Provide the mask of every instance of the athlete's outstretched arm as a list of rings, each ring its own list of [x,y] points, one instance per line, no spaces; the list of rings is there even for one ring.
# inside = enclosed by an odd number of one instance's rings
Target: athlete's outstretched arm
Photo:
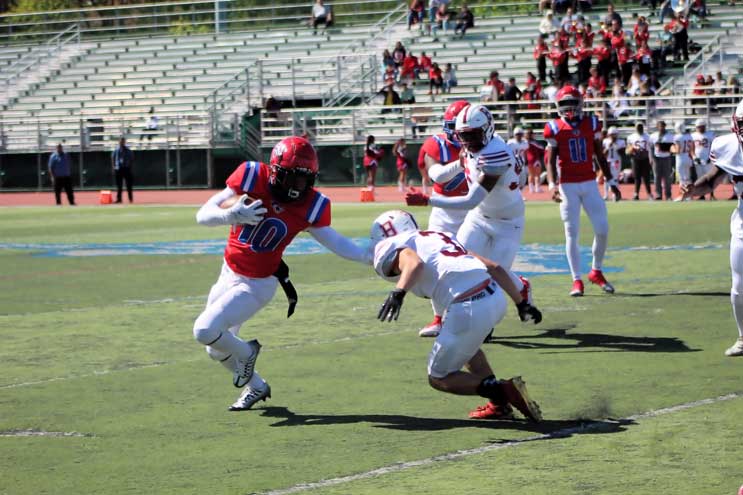
[[[727,174],[725,171],[713,165],[710,171],[699,179],[693,184],[681,184],[681,191],[684,198],[695,196],[700,196],[705,195],[713,191],[716,186],[719,185]]]
[[[372,254],[370,250],[362,248],[346,237],[339,233],[331,227],[327,226],[325,227],[312,227],[307,229],[309,234],[325,247],[337,255],[350,260],[369,265],[372,265]]]
[[[197,224],[208,226],[213,226],[237,224],[247,224],[254,225],[260,222],[267,211],[262,205],[262,200],[256,200],[246,205],[244,202],[245,194],[233,206],[227,209],[220,208],[220,205],[226,200],[236,195],[236,194],[229,186],[220,192],[213,195],[199,210],[196,215]]]
[[[406,293],[415,286],[423,271],[424,265],[422,261],[415,251],[409,248],[405,248],[396,252],[394,258],[388,271],[389,275],[401,275],[394,290],[390,292],[387,298],[381,307],[378,313],[377,318],[382,321],[388,321],[397,320]]]

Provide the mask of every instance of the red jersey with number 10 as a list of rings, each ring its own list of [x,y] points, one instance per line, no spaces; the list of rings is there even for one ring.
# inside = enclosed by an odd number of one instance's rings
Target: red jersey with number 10
[[[585,115],[578,124],[573,125],[567,122],[563,118],[548,121],[544,129],[544,137],[548,142],[553,151],[557,150],[558,158],[557,162],[559,170],[560,182],[567,183],[583,182],[596,179],[593,166],[594,146],[595,139],[601,137],[601,123],[595,115]]]
[[[460,147],[447,139],[445,133],[429,136],[420,148],[418,159],[418,166],[421,170],[426,168],[425,161],[425,155],[429,156],[437,163],[444,165],[459,159]],[[468,184],[464,168],[462,171],[446,183],[434,183],[433,188],[436,193],[445,196],[465,196],[468,192]]]
[[[273,199],[269,187],[269,166],[259,162],[248,161],[241,164],[227,179],[226,184],[238,195],[247,194],[252,198],[262,200],[264,207],[268,210],[261,222],[256,225],[232,225],[224,255],[226,263],[234,272],[248,277],[263,278],[271,276],[277,269],[284,251],[297,234],[309,227],[322,227],[330,225],[331,217],[330,199],[313,188],[299,202],[279,203]]]

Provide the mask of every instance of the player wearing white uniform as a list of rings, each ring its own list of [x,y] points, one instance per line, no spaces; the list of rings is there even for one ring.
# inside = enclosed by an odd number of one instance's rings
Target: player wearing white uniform
[[[690,197],[694,195],[703,195],[710,191],[728,175],[732,176],[736,196],[738,197],[738,204],[731,217],[730,226],[731,235],[730,252],[730,261],[732,276],[731,301],[734,317],[738,328],[739,336],[735,343],[724,352],[728,356],[743,356],[743,99],[732,114],[732,133],[717,137],[712,143],[710,152],[711,170],[693,184],[681,186],[685,197]]]
[[[691,135],[694,142],[693,157],[694,168],[698,179],[709,172],[710,166],[709,155],[710,157],[711,144],[714,139],[714,133],[706,130],[706,122],[702,119],[697,119],[695,126],[695,130]],[[710,191],[710,199],[716,199],[714,195],[714,191]],[[704,200],[704,195],[699,198]]]
[[[676,168],[679,184],[687,184],[691,183],[691,169],[693,162],[692,158],[694,150],[694,144],[693,139],[684,121],[680,121],[675,124],[676,133],[673,138],[673,144],[670,151],[675,154]]]
[[[607,137],[602,142],[603,151],[610,169],[613,177],[618,178],[621,172],[622,156],[625,151],[626,145],[625,141],[618,138],[618,129],[612,125],[607,132]],[[610,189],[609,180],[604,180],[604,192],[603,199],[608,200]],[[616,195],[613,199],[617,200]]]
[[[512,138],[507,141],[508,145],[516,156],[520,158],[524,165],[527,161],[526,154],[529,147],[529,143],[524,137],[524,130],[520,127],[516,126],[514,130]]]
[[[508,380],[497,380],[480,346],[491,328],[502,320],[506,312],[505,292],[517,306],[520,320],[541,322],[541,313],[524,298],[513,284],[507,271],[496,263],[469,253],[460,243],[446,233],[431,231],[419,231],[414,218],[407,212],[394,210],[383,213],[373,222],[370,235],[374,251],[374,267],[379,276],[397,284],[381,307],[377,317],[382,321],[397,320],[406,293],[411,292],[420,297],[429,298],[445,309],[441,333],[437,336],[429,356],[428,367],[429,384],[437,390],[458,395],[479,395],[490,400],[488,405],[472,411],[471,418],[509,419],[512,415],[512,405],[528,418],[538,422],[542,417],[537,404],[529,399],[523,382],[519,376]]]

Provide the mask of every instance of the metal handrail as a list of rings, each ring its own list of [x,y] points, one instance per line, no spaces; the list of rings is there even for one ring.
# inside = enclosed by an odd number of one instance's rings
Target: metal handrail
[[[692,57],[689,60],[683,67],[683,76],[685,80],[689,77],[695,75],[699,66],[703,66],[707,60],[712,58],[716,53],[722,49],[722,38],[720,34],[718,34],[704,46]],[[696,63],[698,59],[701,59],[700,65],[692,71],[691,69],[692,65]],[[711,53],[707,51],[712,50]],[[708,57],[704,56],[708,54]]]

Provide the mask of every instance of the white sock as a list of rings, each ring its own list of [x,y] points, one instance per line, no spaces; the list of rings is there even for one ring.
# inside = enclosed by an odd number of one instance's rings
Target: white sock
[[[739,337],[743,339],[743,295],[737,294],[731,292],[731,301],[733,310],[733,314],[736,321],[737,326],[739,333]]]
[[[607,247],[608,243],[608,235],[595,234],[592,249],[593,258],[592,267],[595,270],[602,270],[603,261]]]
[[[570,270],[574,281],[581,279],[580,264],[580,250],[577,236],[568,235],[566,231],[566,253]]]

